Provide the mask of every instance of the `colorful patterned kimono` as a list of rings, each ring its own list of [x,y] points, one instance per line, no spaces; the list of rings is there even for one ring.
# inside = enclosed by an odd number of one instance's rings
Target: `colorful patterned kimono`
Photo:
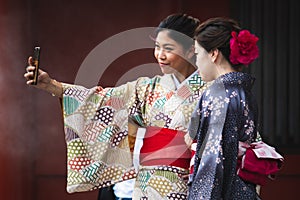
[[[186,132],[194,108],[199,99],[204,88],[204,83],[196,72],[176,88],[172,75],[157,76],[153,78],[140,78],[136,81],[113,88],[105,88],[97,87],[89,89],[79,86],[64,84],[63,103],[64,124],[68,154],[67,158],[68,162],[67,192],[76,192],[92,190],[125,180],[137,177],[134,193],[134,199],[177,199],[187,199],[187,188],[186,183],[181,176],[188,174],[188,167],[182,169],[181,161],[176,159],[182,156],[183,160],[189,159],[186,146],[183,151],[184,138],[174,140]],[[144,127],[152,134],[157,130],[162,138],[173,133],[170,140],[178,142],[168,146],[170,148],[159,147],[164,151],[159,154],[148,148],[156,145],[154,141],[161,141],[158,137],[149,140],[153,145],[145,146],[143,160],[146,165],[141,165],[137,175],[133,167],[132,158],[132,146],[136,132],[136,128],[130,125],[134,123],[139,126]],[[158,157],[165,157],[176,162],[163,161]],[[177,151],[176,144],[181,147]]]
[[[191,136],[197,135],[197,146],[193,176],[189,190],[189,200],[194,200],[203,199],[207,200],[211,199],[216,200],[222,199],[227,200],[237,200],[241,199],[246,200],[259,199],[256,193],[255,185],[242,180],[237,174],[238,147],[239,141],[249,144],[256,140],[257,134],[257,105],[251,91],[254,80],[250,75],[239,72],[231,72],[220,77],[203,93],[196,110],[192,117],[190,131]]]

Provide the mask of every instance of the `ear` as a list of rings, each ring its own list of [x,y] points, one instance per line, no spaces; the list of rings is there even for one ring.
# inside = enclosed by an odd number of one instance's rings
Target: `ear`
[[[213,50],[211,50],[210,55],[212,59],[212,62],[216,62],[217,58],[219,57],[220,51],[217,49]]]

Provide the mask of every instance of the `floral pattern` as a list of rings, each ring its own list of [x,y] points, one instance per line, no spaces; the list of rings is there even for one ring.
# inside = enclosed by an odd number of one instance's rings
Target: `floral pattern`
[[[258,118],[256,101],[251,93],[251,88],[255,80],[250,75],[239,72],[231,72],[220,77],[206,90],[200,100],[196,110],[192,116],[192,123],[190,129],[190,135],[197,137],[197,145],[193,177],[190,184],[189,195],[189,200],[204,199],[211,199],[215,200],[222,199],[226,200],[241,199],[249,200],[254,199],[259,199],[256,193],[254,184],[245,182],[236,174],[238,151],[238,143],[241,141],[249,144],[257,139],[257,120]]]

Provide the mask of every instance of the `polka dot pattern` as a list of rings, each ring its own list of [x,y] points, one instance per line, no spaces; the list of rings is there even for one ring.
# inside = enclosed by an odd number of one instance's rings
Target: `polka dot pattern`
[[[122,140],[126,137],[127,133],[127,131],[124,131],[120,132],[114,135],[114,136],[112,140],[111,146],[114,147],[118,146]]]
[[[91,104],[92,103],[88,103],[80,107],[77,111],[77,112],[82,114],[83,115],[85,119],[89,119],[93,118],[94,114],[96,110],[95,105]]]
[[[165,196],[170,192],[172,191],[172,185],[167,181],[165,179],[156,177],[157,178],[153,178],[149,180],[148,185],[151,187],[156,188],[156,190],[162,195],[160,196]]]
[[[160,197],[157,199],[170,199],[179,200],[187,198],[187,186],[185,182],[180,176],[188,174],[188,170],[183,170],[185,169],[169,166],[158,166],[154,167],[142,167],[137,176],[136,181],[136,185],[139,189],[136,191],[140,191],[134,197],[138,199],[142,197],[149,197],[153,195],[152,191],[156,191],[156,196],[159,194]],[[148,192],[151,193],[152,194],[148,194]]]
[[[103,172],[102,170],[101,175],[103,178],[101,179],[106,180],[114,180],[115,177],[121,177],[123,173],[121,172],[124,172],[124,169],[119,166],[109,166],[111,167],[107,167]]]
[[[85,166],[90,165],[91,161],[89,158],[83,157],[77,157],[73,159],[72,159],[68,162],[70,169],[79,171],[80,170],[84,168]]]
[[[190,118],[192,111],[193,113],[194,108],[193,108],[188,105],[182,107],[184,108],[182,111],[185,118],[187,124],[189,121],[189,116]]]
[[[87,153],[86,148],[86,147],[83,142],[78,139],[77,140],[73,140],[73,141],[68,143],[68,159],[70,160],[74,158],[75,157],[82,157]]]
[[[96,111],[95,117],[94,115],[94,120],[103,122],[103,123],[107,125],[111,122],[112,122],[114,113],[115,112],[111,109],[113,108],[107,107],[103,107]]]
[[[107,144],[102,142],[95,142],[94,145],[91,145],[87,148],[89,148],[87,153],[88,157],[89,157],[98,162],[103,162],[103,157],[107,149]]]
[[[192,110],[184,106],[194,107],[190,101],[196,101],[197,98],[191,99],[189,95],[199,90],[199,86],[198,79],[187,83],[179,90],[165,89],[172,87],[167,87],[163,84],[169,84],[172,77],[168,75],[162,77],[158,76],[152,79],[146,78],[142,78],[137,81],[136,85],[130,84],[114,88],[106,89],[100,88],[86,89],[79,86],[67,86],[64,98],[66,102],[64,113],[65,118],[73,119],[73,115],[75,120],[65,120],[65,126],[68,150],[68,191],[84,191],[96,189],[99,187],[111,185],[121,180],[126,180],[131,178],[137,176],[136,180],[141,192],[140,199],[148,199],[154,197],[159,197],[153,199],[182,199],[187,190],[186,185],[180,177],[184,172],[180,169],[175,167],[161,166],[154,167],[150,169],[140,171],[138,175],[121,165],[112,164],[114,160],[127,166],[129,162],[126,158],[130,158],[130,153],[123,150],[124,156],[115,156],[121,146],[126,150],[128,144],[123,142],[127,135],[126,130],[128,116],[132,117],[140,126],[151,126],[168,127],[174,129],[183,130],[187,129],[186,125]],[[175,120],[171,122],[174,117],[175,112],[179,122]]]
[[[130,170],[129,172],[127,172],[122,176],[123,180],[126,180],[131,179],[136,177],[136,174],[134,169]]]
[[[169,200],[186,200],[187,199],[187,195],[186,194],[176,193],[170,193],[172,194],[168,194],[167,196]]]

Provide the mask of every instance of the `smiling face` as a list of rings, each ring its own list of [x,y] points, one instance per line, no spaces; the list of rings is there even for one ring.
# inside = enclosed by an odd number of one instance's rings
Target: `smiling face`
[[[195,45],[196,61],[196,65],[198,68],[199,73],[202,79],[207,82],[214,80],[218,75],[218,73],[216,65],[213,61],[213,57],[212,57],[211,53],[209,53],[196,41],[195,40]]]
[[[169,74],[174,73],[175,75],[177,74],[186,77],[190,74],[190,69],[192,65],[189,62],[190,57],[187,52],[182,46],[182,45],[177,42],[171,38],[170,38],[168,34],[169,32],[168,30],[164,30],[159,32],[156,38],[155,42],[155,46],[154,55],[157,60],[159,65],[161,69],[163,74]]]

